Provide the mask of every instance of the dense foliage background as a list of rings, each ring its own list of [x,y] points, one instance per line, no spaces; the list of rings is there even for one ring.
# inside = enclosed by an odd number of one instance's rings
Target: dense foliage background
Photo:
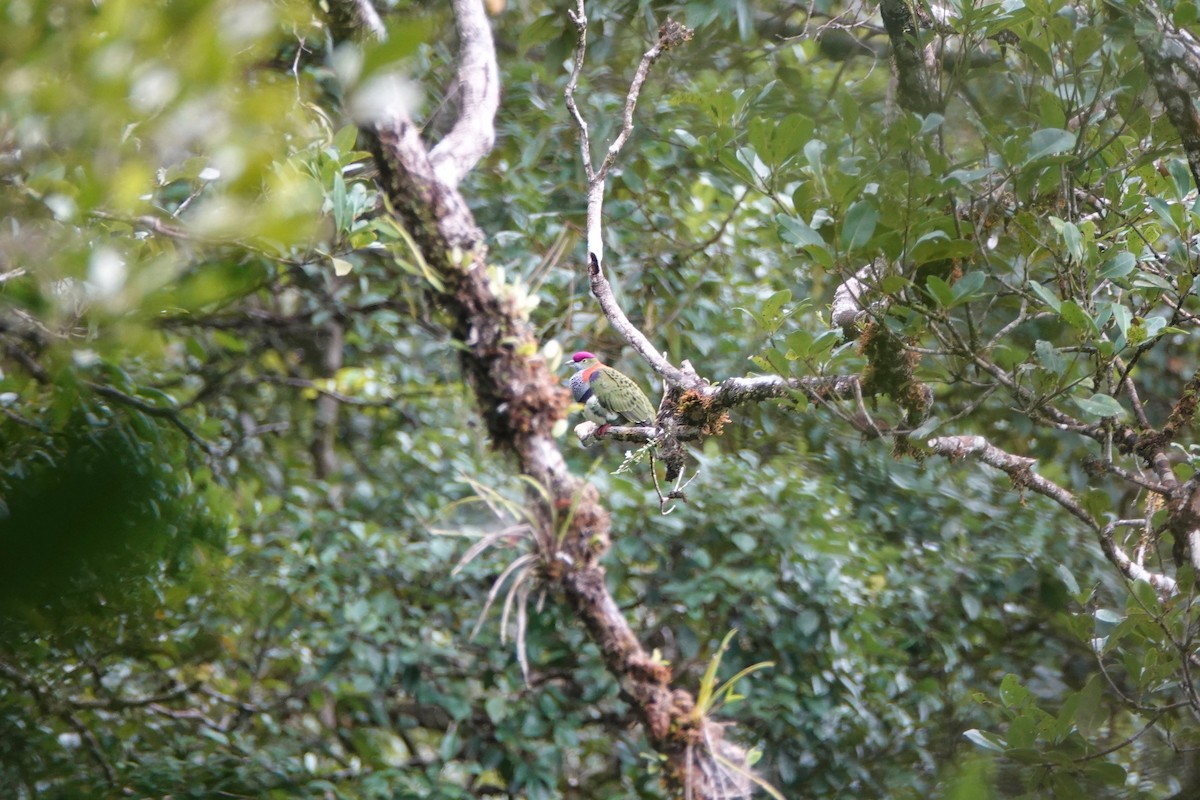
[[[1181,580],[1174,600],[1123,580],[1086,526],[1050,500],[975,461],[939,459],[919,447],[929,435],[982,433],[1079,497],[1100,521],[1158,514],[1156,496],[1084,461],[1112,457],[1112,447],[1045,422],[1060,407],[1090,426],[1133,417],[1119,373],[1136,378],[1148,419],[1163,425],[1195,369],[1196,189],[1176,131],[1162,112],[1139,45],[1159,25],[1187,30],[1200,6],[1018,0],[959,8],[924,33],[945,42],[938,89],[945,106],[919,115],[898,105],[882,22],[871,4],[589,2],[590,48],[578,96],[598,144],[615,135],[633,68],[668,14],[695,28],[695,39],[655,66],[605,205],[608,266],[625,310],[675,362],[688,358],[704,376],[878,374],[869,335],[852,342],[828,320],[835,287],[867,262],[899,263],[879,326],[909,351],[934,404],[919,418],[889,386],[860,402],[814,404],[802,396],[736,408],[723,434],[691,447],[689,501],[661,516],[644,464],[616,475],[624,448],[562,440],[573,468],[597,486],[615,521],[608,580],[637,632],[672,664],[678,685],[694,690],[725,633],[737,629],[721,675],[767,660],[775,665],[742,681],[730,736],[762,753],[755,770],[788,798],[1191,797],[1199,782],[1189,569],[1171,565],[1171,537],[1148,542],[1147,565]],[[391,36],[386,44],[335,48],[320,8],[299,2],[8,2],[0,5],[0,697],[0,783],[19,797],[662,797],[656,762],[594,646],[551,589],[533,587],[523,641],[531,671],[526,682],[499,600],[480,621],[491,588],[521,549],[524,485],[489,449],[425,264],[376,191],[351,110],[398,66],[427,137],[450,124],[455,45],[451,13],[439,3],[380,2]],[[544,340],[601,353],[658,395],[661,387],[595,307],[581,263],[585,183],[564,93],[576,32],[559,3],[490,1],[503,87],[496,148],[462,186],[505,282],[519,289]],[[505,543],[455,570],[474,537],[507,528]],[[1181,481],[1196,454],[1183,434],[1170,456]],[[891,427],[921,427],[897,446]]]

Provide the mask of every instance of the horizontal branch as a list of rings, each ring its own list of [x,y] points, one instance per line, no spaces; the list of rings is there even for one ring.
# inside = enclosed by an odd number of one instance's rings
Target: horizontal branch
[[[797,393],[805,395],[810,401],[817,402],[840,399],[853,399],[860,381],[857,376],[818,377],[806,378],[785,378],[773,375],[744,378],[730,378],[712,386],[706,386],[700,391],[712,400],[714,407],[725,409],[749,403],[789,397]]]

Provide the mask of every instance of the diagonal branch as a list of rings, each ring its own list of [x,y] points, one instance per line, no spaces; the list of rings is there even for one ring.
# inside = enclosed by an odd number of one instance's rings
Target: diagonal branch
[[[332,27],[338,38],[347,38],[357,35],[381,41],[387,39],[387,32],[382,20],[370,0],[342,0],[328,5],[328,11]]]
[[[671,669],[643,647],[608,587],[601,560],[609,545],[610,520],[595,488],[570,473],[553,431],[565,415],[570,398],[540,353],[531,323],[487,267],[485,242],[463,197],[434,167],[417,130],[403,108],[374,109],[377,122],[360,128],[378,164],[380,186],[440,281],[424,288],[450,317],[452,333],[461,342],[460,359],[495,448],[510,455],[522,473],[539,489],[529,494],[529,517],[538,543],[541,578],[558,586],[645,726],[650,743],[666,758],[668,774],[678,786],[689,785],[683,753],[701,734],[691,712],[696,702],[686,691],[670,689]],[[701,787],[687,793],[698,800],[716,796]]]
[[[577,38],[572,70],[570,77],[564,91],[565,102],[580,132],[579,143],[581,154],[581,161],[590,187],[595,175],[592,163],[589,127],[587,122],[579,111],[575,98],[575,94],[585,61],[587,45],[587,20],[583,0],[577,0],[577,10],[568,9],[567,14],[577,29]]]
[[[1011,454],[989,443],[983,436],[942,436],[929,440],[926,445],[935,452],[956,461],[971,456],[1008,474],[1015,486],[1021,490],[1029,489],[1053,500],[1095,532],[1106,556],[1128,580],[1145,580],[1164,596],[1173,595],[1177,590],[1177,583],[1168,576],[1147,570],[1128,556],[1114,540],[1114,532],[1117,527],[1144,523],[1144,521],[1119,520],[1102,528],[1069,491],[1033,471],[1036,460]]]

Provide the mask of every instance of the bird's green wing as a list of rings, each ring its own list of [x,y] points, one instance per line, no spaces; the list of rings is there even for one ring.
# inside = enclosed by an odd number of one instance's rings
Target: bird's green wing
[[[656,415],[654,408],[646,396],[634,381],[619,371],[606,366],[601,366],[591,381],[591,385],[598,400],[609,410],[624,417],[628,421],[635,424],[651,423]]]

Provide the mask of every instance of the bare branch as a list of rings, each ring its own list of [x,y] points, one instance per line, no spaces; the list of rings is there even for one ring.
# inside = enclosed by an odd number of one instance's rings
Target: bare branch
[[[667,50],[691,40],[694,31],[669,18],[660,28],[658,40],[642,57],[626,97],[621,131],[608,148],[604,159],[592,182],[601,182],[601,195],[603,191],[602,182],[632,133],[634,125],[633,118],[640,92],[651,67]],[[598,254],[600,251],[591,247],[592,242],[589,223],[589,250]]]
[[[166,419],[206,453],[212,455],[214,451],[210,444],[197,434],[182,418],[180,414],[176,409],[157,406],[109,386],[88,381],[84,383],[96,393],[130,407],[150,416]]]
[[[667,381],[684,386],[693,386],[699,383],[699,379],[694,372],[690,374],[674,366],[659,354],[647,337],[628,319],[614,297],[611,286],[605,277],[595,252],[589,252],[589,278],[592,291],[598,301],[605,316],[630,344],[650,365],[659,374]],[[591,223],[593,203],[589,196],[588,214],[590,227]],[[594,205],[598,209],[602,200],[602,196]],[[603,180],[597,183],[601,188],[601,196],[603,189]],[[600,214],[598,210],[594,216],[599,220]]]
[[[873,275],[873,263],[865,266],[859,270],[852,276],[839,285],[834,294],[830,309],[830,320],[832,325],[844,328],[853,326],[864,306],[862,299],[870,292],[870,286],[864,281]]]
[[[926,444],[935,452],[957,460],[970,455],[1008,474],[1018,489],[1030,489],[1053,500],[1094,530],[1098,530],[1098,524],[1071,493],[1049,480],[1032,471],[1037,459],[1013,455],[992,445],[983,436],[950,436],[931,439]]]
[[[867,308],[864,298],[872,292],[886,272],[886,263],[880,260],[876,260],[859,269],[853,276],[844,281],[835,291],[830,311],[831,324],[844,329],[853,327],[857,321],[859,314]]]
[[[640,93],[652,65],[668,50],[690,40],[694,32],[670,18],[660,27],[657,41],[642,57],[626,97],[620,132],[607,149],[604,159],[598,169],[593,170],[587,124],[578,110],[575,95],[586,52],[587,19],[583,0],[577,0],[576,11],[567,11],[578,32],[578,37],[572,74],[565,91],[567,105],[580,131],[581,154],[588,180],[586,234],[588,254],[588,271],[591,288],[604,314],[636,351],[666,380],[678,384],[692,386],[700,383],[698,376],[675,367],[662,357],[648,339],[627,317],[617,303],[603,269],[603,205],[607,175],[633,131],[635,111]]]
[[[567,106],[580,131],[579,143],[582,163],[590,186],[595,176],[592,164],[589,130],[588,124],[579,111],[575,98],[575,93],[585,60],[586,50],[587,19],[583,0],[577,0],[577,8],[574,12],[568,9],[567,13],[577,30],[577,39],[572,72],[564,93]]]
[[[499,102],[499,78],[492,33],[482,0],[454,0],[453,5],[459,40],[459,61],[456,90],[458,94],[459,116],[453,128],[429,153],[436,176],[448,187],[456,187],[461,180],[492,148],[495,138],[494,120]]]
[[[1132,560],[1128,556],[1114,541],[1114,532],[1119,527],[1144,527],[1147,521],[1139,519],[1132,520],[1117,520],[1105,526],[1099,533],[1100,544],[1107,558],[1130,580],[1143,580],[1149,583],[1164,596],[1174,595],[1177,591],[1177,585],[1174,579],[1162,574],[1151,572]]]
[[[992,445],[982,436],[949,436],[928,440],[927,445],[935,452],[955,460],[971,456],[1008,474],[1018,489],[1030,489],[1053,500],[1095,532],[1107,558],[1130,580],[1145,580],[1166,596],[1177,592],[1177,583],[1168,576],[1151,572],[1133,561],[1113,540],[1113,531],[1120,526],[1144,525],[1144,520],[1120,520],[1102,528],[1070,492],[1034,472],[1035,459],[1017,456]]]

